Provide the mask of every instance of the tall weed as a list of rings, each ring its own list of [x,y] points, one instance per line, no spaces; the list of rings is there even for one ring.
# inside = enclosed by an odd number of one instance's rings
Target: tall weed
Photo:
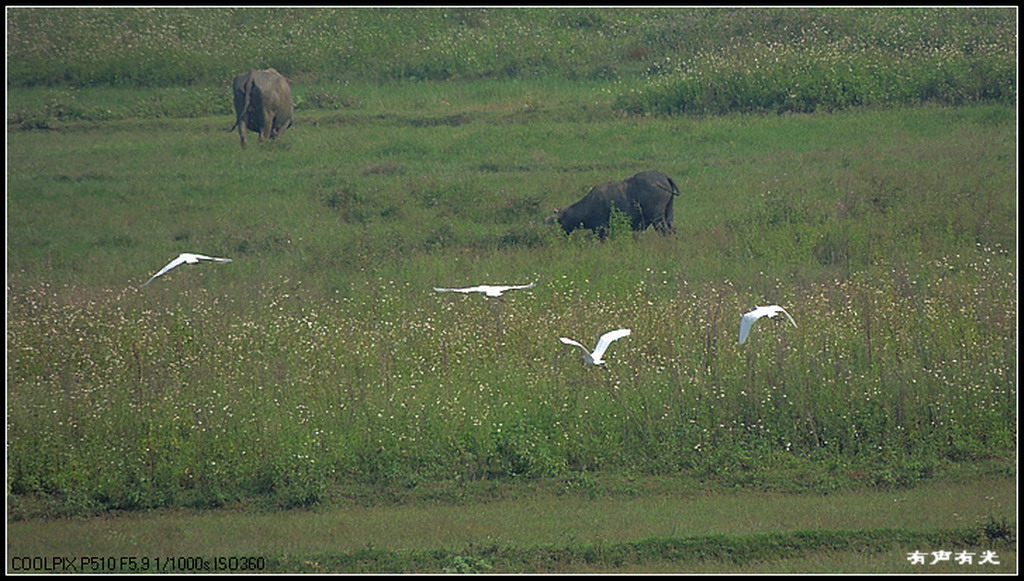
[[[207,293],[187,294],[178,306],[151,312],[137,289],[83,304],[56,305],[45,287],[24,291],[10,322],[12,367],[9,428],[13,493],[81,496],[98,506],[127,508],[179,504],[216,505],[253,494],[270,494],[284,506],[313,504],[337,481],[414,484],[428,480],[555,476],[581,471],[610,470],[661,474],[687,469],[749,485],[764,477],[764,467],[802,458],[831,459],[850,470],[876,465],[881,483],[898,485],[919,480],[923,475],[884,476],[886,470],[906,471],[909,457],[930,471],[943,462],[999,457],[1014,447],[1015,398],[1012,355],[1002,349],[1016,318],[991,311],[984,319],[958,305],[962,293],[995,292],[1005,306],[1013,281],[999,274],[1004,256],[983,250],[975,260],[954,262],[977,279],[972,291],[959,276],[924,291],[903,287],[906,273],[884,266],[852,279],[793,290],[777,287],[771,297],[790,306],[800,328],[761,322],[747,345],[736,346],[734,317],[706,320],[706,312],[738,313],[762,299],[720,287],[710,295],[649,296],[642,284],[611,295],[581,287],[524,293],[496,303],[476,297],[447,298],[383,280],[366,285],[364,298],[310,301],[287,293],[259,294],[249,307],[232,306]],[[560,334],[590,339],[619,324],[633,327],[634,335],[613,345],[606,368],[588,369],[556,340]]]

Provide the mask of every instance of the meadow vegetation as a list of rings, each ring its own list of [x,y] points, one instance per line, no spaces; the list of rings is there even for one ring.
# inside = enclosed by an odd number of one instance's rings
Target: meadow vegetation
[[[300,108],[347,108],[356,103],[342,88],[348,83],[418,81],[559,79],[604,82],[615,95],[614,110],[633,113],[719,113],[741,111],[807,112],[867,105],[960,104],[987,101],[1014,103],[1016,98],[1016,11],[1010,8],[796,9],[783,8],[745,9],[555,9],[521,8],[481,9],[299,9],[286,11],[258,8],[176,9],[45,9],[8,10],[8,85],[14,88],[36,88],[37,100],[12,107],[9,116],[25,124],[51,123],[66,119],[106,119],[123,116],[204,115],[229,112],[229,101],[222,94],[239,71],[273,66],[296,81]],[[113,86],[146,89],[129,103],[84,98],[76,88]]]
[[[17,514],[65,515],[166,506],[218,507],[257,497],[283,509],[347,498],[368,503],[418,490],[461,499],[479,484],[556,480],[575,493],[601,495],[606,477],[680,477],[714,486],[797,491],[913,486],[952,467],[970,465],[985,473],[1013,475],[1016,444],[1016,293],[1015,12],[1004,10],[349,10],[265,12],[261,9],[153,10],[22,9],[9,11],[8,225],[8,493]],[[590,186],[648,169],[664,170],[680,185],[673,237],[615,227],[603,243],[584,231],[568,237],[542,223],[551,208],[576,201]],[[240,69],[273,65],[293,78],[301,109],[283,140],[239,149],[227,83]],[[611,347],[604,368],[586,368],[559,335],[590,342],[616,326],[634,330]],[[744,346],[737,345],[738,316],[753,305],[785,305],[800,327],[763,319]],[[538,283],[498,301],[431,291],[433,286]],[[180,267],[143,289],[139,285],[171,258],[184,251],[231,257],[234,263]],[[775,93],[798,69],[824,85]],[[272,22],[269,38],[256,38],[254,23]]]

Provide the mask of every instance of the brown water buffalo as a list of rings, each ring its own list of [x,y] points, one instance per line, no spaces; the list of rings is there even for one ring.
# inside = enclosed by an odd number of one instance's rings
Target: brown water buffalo
[[[261,140],[268,139],[277,139],[284,130],[291,126],[294,106],[290,83],[287,78],[272,68],[264,70],[253,70],[238,75],[233,81],[233,95],[236,118],[235,124],[231,129],[238,127],[242,148],[246,143],[246,128],[258,132]]]
[[[633,231],[641,231],[652,225],[662,235],[673,233],[673,201],[680,191],[673,180],[664,173],[656,171],[645,171],[624,179],[595,186],[580,200],[568,207],[555,210],[555,214],[547,219],[547,223],[558,222],[567,234],[580,227],[595,231],[603,238],[607,232],[611,210],[613,206],[630,218]]]

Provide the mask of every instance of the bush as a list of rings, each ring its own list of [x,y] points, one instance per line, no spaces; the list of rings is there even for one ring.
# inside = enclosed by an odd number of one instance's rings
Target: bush
[[[928,103],[954,105],[989,101],[1013,104],[1016,98],[1015,56],[1011,53],[1000,51],[968,55],[945,51],[890,55],[871,49],[860,50],[841,44],[836,46],[815,47],[764,45],[705,58],[703,66],[683,67],[651,79],[647,85],[621,95],[615,105],[616,109],[635,114],[719,114],[738,111],[742,112],[809,113],[819,110],[832,111],[857,106],[892,106]]]

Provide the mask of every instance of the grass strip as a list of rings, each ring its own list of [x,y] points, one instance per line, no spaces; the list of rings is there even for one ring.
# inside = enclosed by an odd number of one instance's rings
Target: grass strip
[[[928,530],[888,529],[854,530],[813,530],[745,535],[710,535],[679,537],[656,537],[634,542],[557,547],[553,546],[517,547],[493,545],[471,545],[459,550],[391,550],[368,547],[354,552],[311,555],[282,554],[266,557],[266,572],[398,573],[422,572],[469,573],[533,573],[556,572],[579,568],[610,569],[668,561],[679,565],[681,569],[710,562],[742,565],[811,556],[825,552],[851,551],[861,553],[878,553],[888,551],[962,550],[973,547],[986,550],[1006,549],[1015,546],[1015,526],[1002,522],[993,521],[977,527]]]

